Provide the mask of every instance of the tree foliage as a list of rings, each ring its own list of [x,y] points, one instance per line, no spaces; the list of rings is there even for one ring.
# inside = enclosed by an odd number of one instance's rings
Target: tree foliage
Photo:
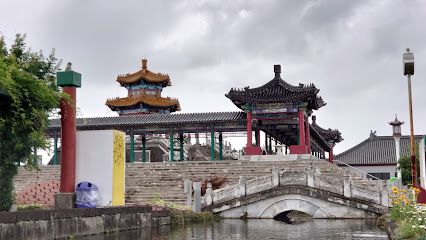
[[[55,75],[59,68],[60,62],[56,59],[54,49],[46,58],[41,51],[39,52],[34,52],[26,47],[25,40],[25,35],[18,34],[12,46],[8,50],[3,38],[0,38],[0,92],[1,96],[0,113],[0,211],[8,210],[13,203],[13,179],[17,172],[19,164],[22,163],[28,166],[34,166],[34,158],[31,153],[34,148],[47,148],[47,143],[44,132],[48,124],[48,118],[51,111],[59,106],[60,95],[55,84]]]
[[[402,181],[403,185],[411,185],[412,183],[411,161],[411,156],[404,156],[400,158],[399,163],[399,168],[397,168],[401,171]],[[418,143],[415,147],[416,151],[415,152],[416,159],[417,173],[417,181],[419,181],[420,173],[419,160]]]

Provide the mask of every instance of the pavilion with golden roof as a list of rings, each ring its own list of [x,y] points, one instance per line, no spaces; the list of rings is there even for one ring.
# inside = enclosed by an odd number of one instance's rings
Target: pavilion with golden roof
[[[168,114],[176,111],[180,111],[180,104],[177,98],[162,97],[161,94],[163,88],[171,85],[170,77],[167,74],[155,73],[147,69],[147,59],[142,59],[142,69],[132,74],[119,75],[116,81],[128,90],[128,97],[108,99],[105,104],[113,111],[117,111],[120,116],[125,115],[140,115],[157,113]]]

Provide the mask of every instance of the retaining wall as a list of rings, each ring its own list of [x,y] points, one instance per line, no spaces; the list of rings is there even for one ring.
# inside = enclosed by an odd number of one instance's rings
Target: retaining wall
[[[80,236],[89,235],[150,227],[154,227],[170,224],[171,220],[169,211],[163,210],[153,211],[151,206],[140,206],[136,207],[122,207],[106,208],[84,209],[46,210],[38,210],[14,212],[0,212],[0,239],[46,239],[67,238],[71,236]]]

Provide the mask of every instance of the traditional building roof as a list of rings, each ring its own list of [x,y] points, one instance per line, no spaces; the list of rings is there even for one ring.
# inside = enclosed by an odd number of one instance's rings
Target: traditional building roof
[[[404,122],[399,121],[397,117],[397,115],[395,115],[395,119],[391,122],[389,122],[390,125],[395,126],[400,126],[404,124]]]
[[[335,156],[335,160],[339,160],[347,164],[355,166],[361,166],[388,165],[396,165],[396,154],[395,141],[392,136],[376,136],[374,132],[370,133],[370,137],[357,145]],[[401,156],[410,156],[410,136],[401,136],[400,142],[401,150]],[[419,142],[426,136],[422,135],[415,135],[415,141],[417,144]]]
[[[126,115],[124,116],[108,117],[84,118],[76,118],[76,124],[77,130],[96,130],[113,129],[122,130],[127,132],[131,130],[136,131],[152,131],[156,133],[161,133],[161,131],[169,131],[169,129],[167,128],[179,126],[178,130],[187,132],[210,131],[211,126],[223,125],[227,131],[243,131],[246,127],[246,114],[243,112],[206,112],[202,113],[191,113],[169,114]],[[51,119],[48,127],[47,132],[58,131],[61,127],[60,119]],[[215,130],[221,130],[218,126]]]
[[[113,111],[116,108],[120,108],[134,106],[138,104],[142,104],[147,105],[152,107],[165,108],[171,108],[171,111],[180,111],[180,104],[178,100],[176,99],[170,98],[168,97],[166,98],[154,96],[138,95],[128,97],[109,99],[106,101],[106,105],[110,107]]]
[[[307,103],[307,108],[316,110],[325,105],[325,104],[321,97],[317,96],[319,90],[312,84],[307,85],[301,84],[298,86],[294,86],[286,82],[280,77],[281,69],[280,65],[274,65],[275,78],[264,85],[259,87],[250,89],[248,86],[243,89],[236,89],[232,88],[225,96],[232,100],[235,105],[241,109],[242,105],[246,104],[267,103],[295,103],[293,102]]]
[[[324,139],[326,141],[329,143],[333,144],[341,142],[343,139],[340,132],[336,129],[333,130],[329,128],[330,129],[325,129],[320,127],[316,122],[316,117],[314,114],[312,117],[312,122],[311,126],[317,131],[319,132],[319,133]]]
[[[147,69],[147,59],[142,59],[142,69],[136,72],[131,74],[119,75],[117,78],[117,82],[118,82],[123,86],[131,84],[137,83],[142,80],[152,84],[160,84],[164,87],[167,86],[171,86],[170,78],[167,74],[155,73]]]

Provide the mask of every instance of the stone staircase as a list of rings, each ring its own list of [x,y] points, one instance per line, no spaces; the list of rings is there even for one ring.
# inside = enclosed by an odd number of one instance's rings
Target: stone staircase
[[[331,184],[336,181],[343,181],[346,170],[323,160],[313,159],[309,160],[283,161],[244,161],[240,160],[220,161],[209,161],[140,163],[126,164],[126,205],[138,205],[147,203],[157,196],[166,201],[180,204],[184,204],[186,200],[183,190],[183,185],[184,179],[189,179],[193,181],[199,181],[214,176],[227,176],[227,181],[225,185],[237,184],[241,175],[248,180],[271,174],[273,168],[276,167],[284,176],[293,172],[305,172],[310,168],[315,169],[315,176],[321,176],[322,179],[327,179]],[[15,178],[15,187],[18,203],[25,204],[29,201],[34,201],[34,195],[39,196],[38,204],[47,205],[51,205],[54,193],[58,191],[60,175],[60,166],[40,166],[41,171],[28,171],[21,167],[18,174]],[[382,186],[380,181],[365,179],[357,175],[351,173],[351,178],[354,183],[354,187],[366,189],[373,193],[379,192]]]
[[[242,175],[248,180],[271,174],[273,168],[277,167],[284,175],[294,171],[305,172],[311,167],[315,169],[315,175],[329,180],[332,187],[334,181],[343,181],[346,170],[322,160],[302,160],[300,161],[264,161],[260,162],[242,161],[225,161],[191,162],[138,164],[128,165],[126,171],[126,204],[132,205],[150,202],[153,197],[158,195],[163,200],[179,204],[184,204],[186,200],[183,190],[183,183],[184,179],[189,179],[193,181],[206,179],[212,176],[227,176],[227,181],[225,185],[236,184]],[[376,181],[363,178],[355,174],[349,173],[354,183],[354,187],[366,189],[375,193],[379,194],[381,190],[382,185],[381,181]]]

